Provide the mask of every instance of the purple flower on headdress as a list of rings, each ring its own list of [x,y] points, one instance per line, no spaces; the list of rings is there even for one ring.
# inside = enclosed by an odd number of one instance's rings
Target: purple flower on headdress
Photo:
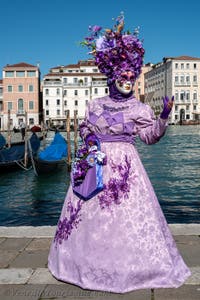
[[[124,27],[124,16],[123,11],[119,17],[115,18],[116,24],[113,29],[107,29],[104,34],[105,35],[100,35],[101,27],[96,25],[94,26],[90,26],[89,29],[91,35],[85,39],[86,40],[82,44],[92,50],[90,53],[94,56],[95,62],[98,67],[100,71],[108,77],[108,82],[112,83],[114,81],[119,78],[120,74],[128,70],[133,72],[135,80],[139,76],[143,62],[144,50],[141,42],[137,36],[138,34],[138,30],[132,34],[127,32],[125,33],[122,32]]]

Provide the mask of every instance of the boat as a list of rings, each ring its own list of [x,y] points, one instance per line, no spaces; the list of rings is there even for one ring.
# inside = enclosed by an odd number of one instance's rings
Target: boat
[[[27,155],[25,155],[26,147],[25,141],[23,141],[11,143],[10,147],[9,148],[6,144],[1,150],[0,148],[0,173],[5,173],[19,169],[26,169],[30,165],[31,159],[36,154],[40,147],[40,142],[43,137],[39,137],[34,133],[33,132],[31,136],[27,141]],[[27,158],[27,164],[24,163],[24,160],[26,156]]]
[[[52,173],[50,172],[56,172],[60,170],[65,166],[67,166],[67,143],[65,139],[60,133],[61,132],[55,132],[54,138],[52,142],[44,149],[38,152],[37,155],[33,156],[33,167],[36,175]]]

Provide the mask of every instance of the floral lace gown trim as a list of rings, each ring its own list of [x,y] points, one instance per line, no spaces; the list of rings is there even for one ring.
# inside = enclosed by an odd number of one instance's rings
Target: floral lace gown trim
[[[181,285],[191,273],[182,259],[177,249],[151,184],[134,146],[128,143],[117,143],[117,147],[113,147],[113,143],[102,143],[102,149],[106,154],[108,158],[107,164],[104,168],[104,174],[105,188],[101,193],[90,200],[85,202],[76,197],[70,187],[66,196],[56,234],[49,253],[48,266],[53,275],[60,280],[75,284],[87,289],[124,293],[132,290],[148,288],[177,287]]]

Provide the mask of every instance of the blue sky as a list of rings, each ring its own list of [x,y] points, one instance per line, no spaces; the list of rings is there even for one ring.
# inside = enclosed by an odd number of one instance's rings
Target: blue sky
[[[1,28],[0,49],[0,72],[6,64],[13,64],[21,62],[26,62],[35,65],[39,62],[42,76],[48,73],[50,68],[60,65],[65,65],[77,62],[82,59],[86,59],[90,57],[87,53],[87,49],[80,46],[79,43],[88,34],[88,25],[99,25],[105,28],[111,28],[113,24],[112,18],[117,17],[122,10],[125,15],[125,29],[134,30],[135,27],[140,26],[140,38],[144,39],[145,57],[145,63],[156,63],[161,61],[164,56],[177,56],[184,55],[200,57],[200,19],[199,14],[200,8],[200,4],[199,0],[192,0],[184,4],[184,2],[179,0],[157,1],[150,0],[146,1],[125,0],[121,1],[115,0],[87,0],[83,1],[79,0],[12,0],[8,1],[2,0],[1,5],[0,28]]]

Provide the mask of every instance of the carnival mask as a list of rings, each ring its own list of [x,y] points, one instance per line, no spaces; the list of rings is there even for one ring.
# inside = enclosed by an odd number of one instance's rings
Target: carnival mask
[[[127,71],[127,72],[122,73],[119,78],[119,79],[116,80],[115,83],[117,90],[122,94],[126,95],[130,93],[132,91],[135,80],[134,75],[131,71]]]

